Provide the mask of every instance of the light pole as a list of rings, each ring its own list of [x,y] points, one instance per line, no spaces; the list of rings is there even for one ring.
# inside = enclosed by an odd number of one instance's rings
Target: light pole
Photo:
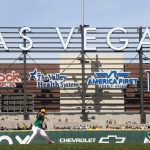
[[[81,25],[84,26],[84,0],[81,0]]]

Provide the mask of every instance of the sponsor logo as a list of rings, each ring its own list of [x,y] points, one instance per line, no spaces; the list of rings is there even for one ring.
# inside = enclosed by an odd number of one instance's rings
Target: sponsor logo
[[[28,141],[30,137],[31,136],[27,135],[23,138],[22,138],[18,135],[14,136],[16,137],[11,137],[7,135],[4,135],[0,136],[0,144],[2,144],[4,142],[10,144],[15,144],[16,142],[20,144],[26,144],[27,140]],[[70,138],[60,138],[59,141],[61,143],[95,143],[97,142],[97,138],[92,137],[90,138],[74,138],[68,137]],[[101,137],[98,142],[99,143],[110,143],[110,142],[115,140],[115,143],[124,143],[126,139],[126,137],[120,137],[116,135],[109,135],[105,137]]]
[[[0,135],[0,144],[4,141],[9,143],[7,144],[11,144],[9,145],[14,144],[13,141],[14,140],[10,137],[6,135],[2,135],[1,137]],[[28,135],[23,139],[19,137],[21,136],[16,135],[15,137],[16,141],[20,144],[24,144],[29,140],[30,136]]]
[[[95,143],[96,142],[96,138],[60,138],[59,141],[61,143]]]
[[[116,135],[109,135],[106,137],[101,137],[99,141],[99,143],[110,143],[110,139],[114,138],[115,139],[115,143],[124,143],[126,139],[126,137],[119,137]]]
[[[137,84],[138,78],[128,78],[130,72],[119,72],[115,70],[113,71],[109,72],[111,73],[103,72],[95,72],[95,74],[96,78],[90,78],[87,80],[87,84],[90,85],[97,85],[102,88],[126,88],[128,84]]]
[[[0,73],[0,87],[16,87],[16,83],[22,82],[21,81],[20,77],[19,79],[19,74],[14,71],[10,72],[12,73],[3,74],[5,73]]]
[[[33,72],[29,72],[29,80],[35,80],[37,84],[37,88],[45,89],[54,88],[62,88],[60,89],[69,88],[77,88],[81,85],[77,82],[68,82],[66,81],[67,77],[68,76],[59,73],[49,74],[44,75],[43,73],[37,71],[37,68],[35,68]]]

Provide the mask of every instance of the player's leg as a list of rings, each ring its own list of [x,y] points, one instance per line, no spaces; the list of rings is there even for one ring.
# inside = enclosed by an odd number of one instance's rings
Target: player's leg
[[[49,145],[50,144],[55,142],[51,140],[50,139],[46,133],[43,129],[40,129],[40,134],[47,142],[48,140]]]
[[[145,137],[144,142],[145,143],[150,143],[150,140],[149,139]]]
[[[33,132],[30,138],[26,143],[27,144],[28,144],[33,140],[36,135],[38,131],[38,130],[33,124],[32,130]]]

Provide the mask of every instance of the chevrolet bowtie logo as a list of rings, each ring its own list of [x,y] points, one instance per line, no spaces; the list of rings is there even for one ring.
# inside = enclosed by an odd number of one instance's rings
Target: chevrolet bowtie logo
[[[116,135],[109,135],[106,137],[101,137],[99,141],[99,143],[110,143],[110,138],[115,138],[115,143],[124,143],[126,139],[126,137],[119,137]]]

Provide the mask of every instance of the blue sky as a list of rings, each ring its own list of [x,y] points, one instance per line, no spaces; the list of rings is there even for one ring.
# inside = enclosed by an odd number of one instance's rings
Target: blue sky
[[[37,26],[45,26],[60,27],[64,26],[71,27],[78,27],[81,23],[81,0],[0,0],[0,26],[30,26],[28,27]],[[150,22],[150,0],[85,0],[85,24],[88,24],[92,27],[102,27],[123,26],[121,27],[130,26],[149,26]]]

